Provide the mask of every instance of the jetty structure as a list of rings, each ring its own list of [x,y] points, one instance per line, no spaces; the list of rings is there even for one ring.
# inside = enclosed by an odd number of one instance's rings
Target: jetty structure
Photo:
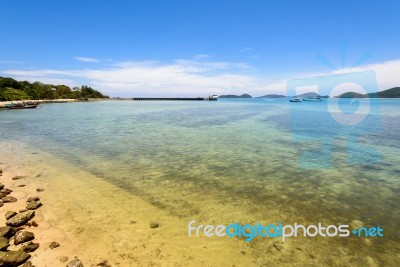
[[[132,100],[137,101],[217,101],[218,97],[217,95],[211,95],[207,97],[136,97],[132,98]]]

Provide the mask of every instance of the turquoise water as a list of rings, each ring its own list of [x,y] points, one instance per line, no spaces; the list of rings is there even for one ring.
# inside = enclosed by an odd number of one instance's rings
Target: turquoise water
[[[328,242],[319,240],[316,244],[324,244],[326,253],[334,247],[343,246],[358,259],[362,258],[363,253],[371,255],[377,263],[389,265],[399,260],[400,190],[400,100],[371,100],[369,112],[363,121],[350,127],[337,122],[327,110],[326,101],[316,102],[288,103],[287,99],[261,99],[221,100],[214,102],[146,102],[118,101],[58,104],[43,104],[36,110],[0,110],[0,139],[25,143],[65,160],[133,194],[137,195],[174,216],[187,220],[195,219],[207,223],[255,222],[260,221],[313,224],[351,224],[353,220],[361,221],[364,226],[382,226],[386,237],[372,239],[373,246],[365,249],[365,244],[356,239],[333,239]],[[353,104],[341,103],[344,114],[351,114],[355,109]]]

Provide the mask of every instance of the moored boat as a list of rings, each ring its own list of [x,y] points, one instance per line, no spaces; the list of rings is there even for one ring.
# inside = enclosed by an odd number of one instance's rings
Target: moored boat
[[[6,108],[11,109],[33,109],[35,108],[40,104],[36,102],[23,102],[21,103],[12,103],[5,106]]]

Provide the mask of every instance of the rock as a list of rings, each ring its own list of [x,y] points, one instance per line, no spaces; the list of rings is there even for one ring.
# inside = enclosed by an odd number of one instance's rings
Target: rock
[[[19,180],[25,178],[24,176],[16,176],[12,177],[12,180]]]
[[[66,262],[68,260],[68,256],[62,256],[58,259],[62,262]]]
[[[17,187],[25,187],[27,185],[24,184],[20,184],[22,185],[17,185]]]
[[[351,227],[354,229],[358,229],[362,227],[363,227],[363,222],[362,222],[359,220],[352,220],[350,224],[350,228]]]
[[[27,203],[26,209],[30,210],[34,210],[40,207],[43,204],[39,201],[32,201]]]
[[[23,251],[19,251],[9,251],[4,254],[0,259],[0,266],[18,266],[26,262],[31,256]]]
[[[25,262],[22,266],[21,264],[21,267],[34,267],[34,266],[31,261],[29,261]]]
[[[26,212],[27,210],[25,207],[24,209],[20,209],[19,212],[20,213]]]
[[[7,188],[4,188],[0,190],[0,193],[3,193],[7,195],[11,193],[12,192],[14,192],[12,190]]]
[[[69,262],[66,266],[69,267],[84,267],[81,261],[75,256],[73,260]]]
[[[7,211],[5,215],[5,217],[7,220],[11,218],[16,215],[17,215],[17,213],[13,211]]]
[[[97,266],[106,267],[111,267],[111,266],[108,262],[107,260],[104,260],[99,263],[95,265]]]
[[[14,197],[10,196],[5,196],[7,197],[3,197],[2,200],[4,203],[10,203],[15,202],[18,200]]]
[[[39,249],[39,243],[34,243],[30,241],[30,242],[20,248],[20,250],[21,250],[27,253],[32,252],[34,252],[38,247]]]
[[[32,227],[30,226],[37,227],[38,227],[38,225],[36,221],[34,221],[26,223],[26,226]]]
[[[14,238],[14,245],[16,245],[27,242],[34,239],[35,237],[33,233],[28,231],[21,231],[17,232]]]
[[[0,237],[0,250],[2,250],[6,249],[9,245],[9,242],[8,244],[9,240],[8,239],[4,237]]]
[[[156,222],[151,222],[150,224],[150,228],[159,228],[160,226],[160,224]]]
[[[58,247],[61,245],[57,242],[52,242],[49,247],[51,248],[49,249],[53,249]]]
[[[24,212],[23,212],[16,215],[6,221],[6,225],[8,226],[15,227],[21,226],[25,224],[32,218],[35,216],[35,212],[31,210],[28,211]]]
[[[1,184],[0,182],[0,189],[1,191],[4,187],[4,184]]]
[[[36,191],[38,192],[42,192],[46,189],[42,188],[37,188]]]
[[[281,251],[283,248],[283,244],[280,242],[275,242],[274,241],[273,246],[277,251]]]
[[[4,204],[4,203],[0,198],[0,206],[1,208]]]
[[[0,192],[0,199],[1,199],[6,196],[7,196],[7,194],[2,192]]]
[[[41,199],[39,197],[35,196],[33,197],[29,197],[27,200],[27,202],[39,201]]]
[[[10,238],[11,237],[15,234],[15,230],[11,227],[7,226],[2,226],[4,227],[0,227],[0,237]]]

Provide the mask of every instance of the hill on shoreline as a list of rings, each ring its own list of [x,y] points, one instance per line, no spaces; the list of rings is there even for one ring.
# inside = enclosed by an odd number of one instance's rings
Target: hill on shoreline
[[[400,98],[400,87],[395,87],[390,89],[389,89],[379,92],[376,93],[362,94],[354,92],[347,92],[342,94],[338,96],[335,97],[338,98]]]

